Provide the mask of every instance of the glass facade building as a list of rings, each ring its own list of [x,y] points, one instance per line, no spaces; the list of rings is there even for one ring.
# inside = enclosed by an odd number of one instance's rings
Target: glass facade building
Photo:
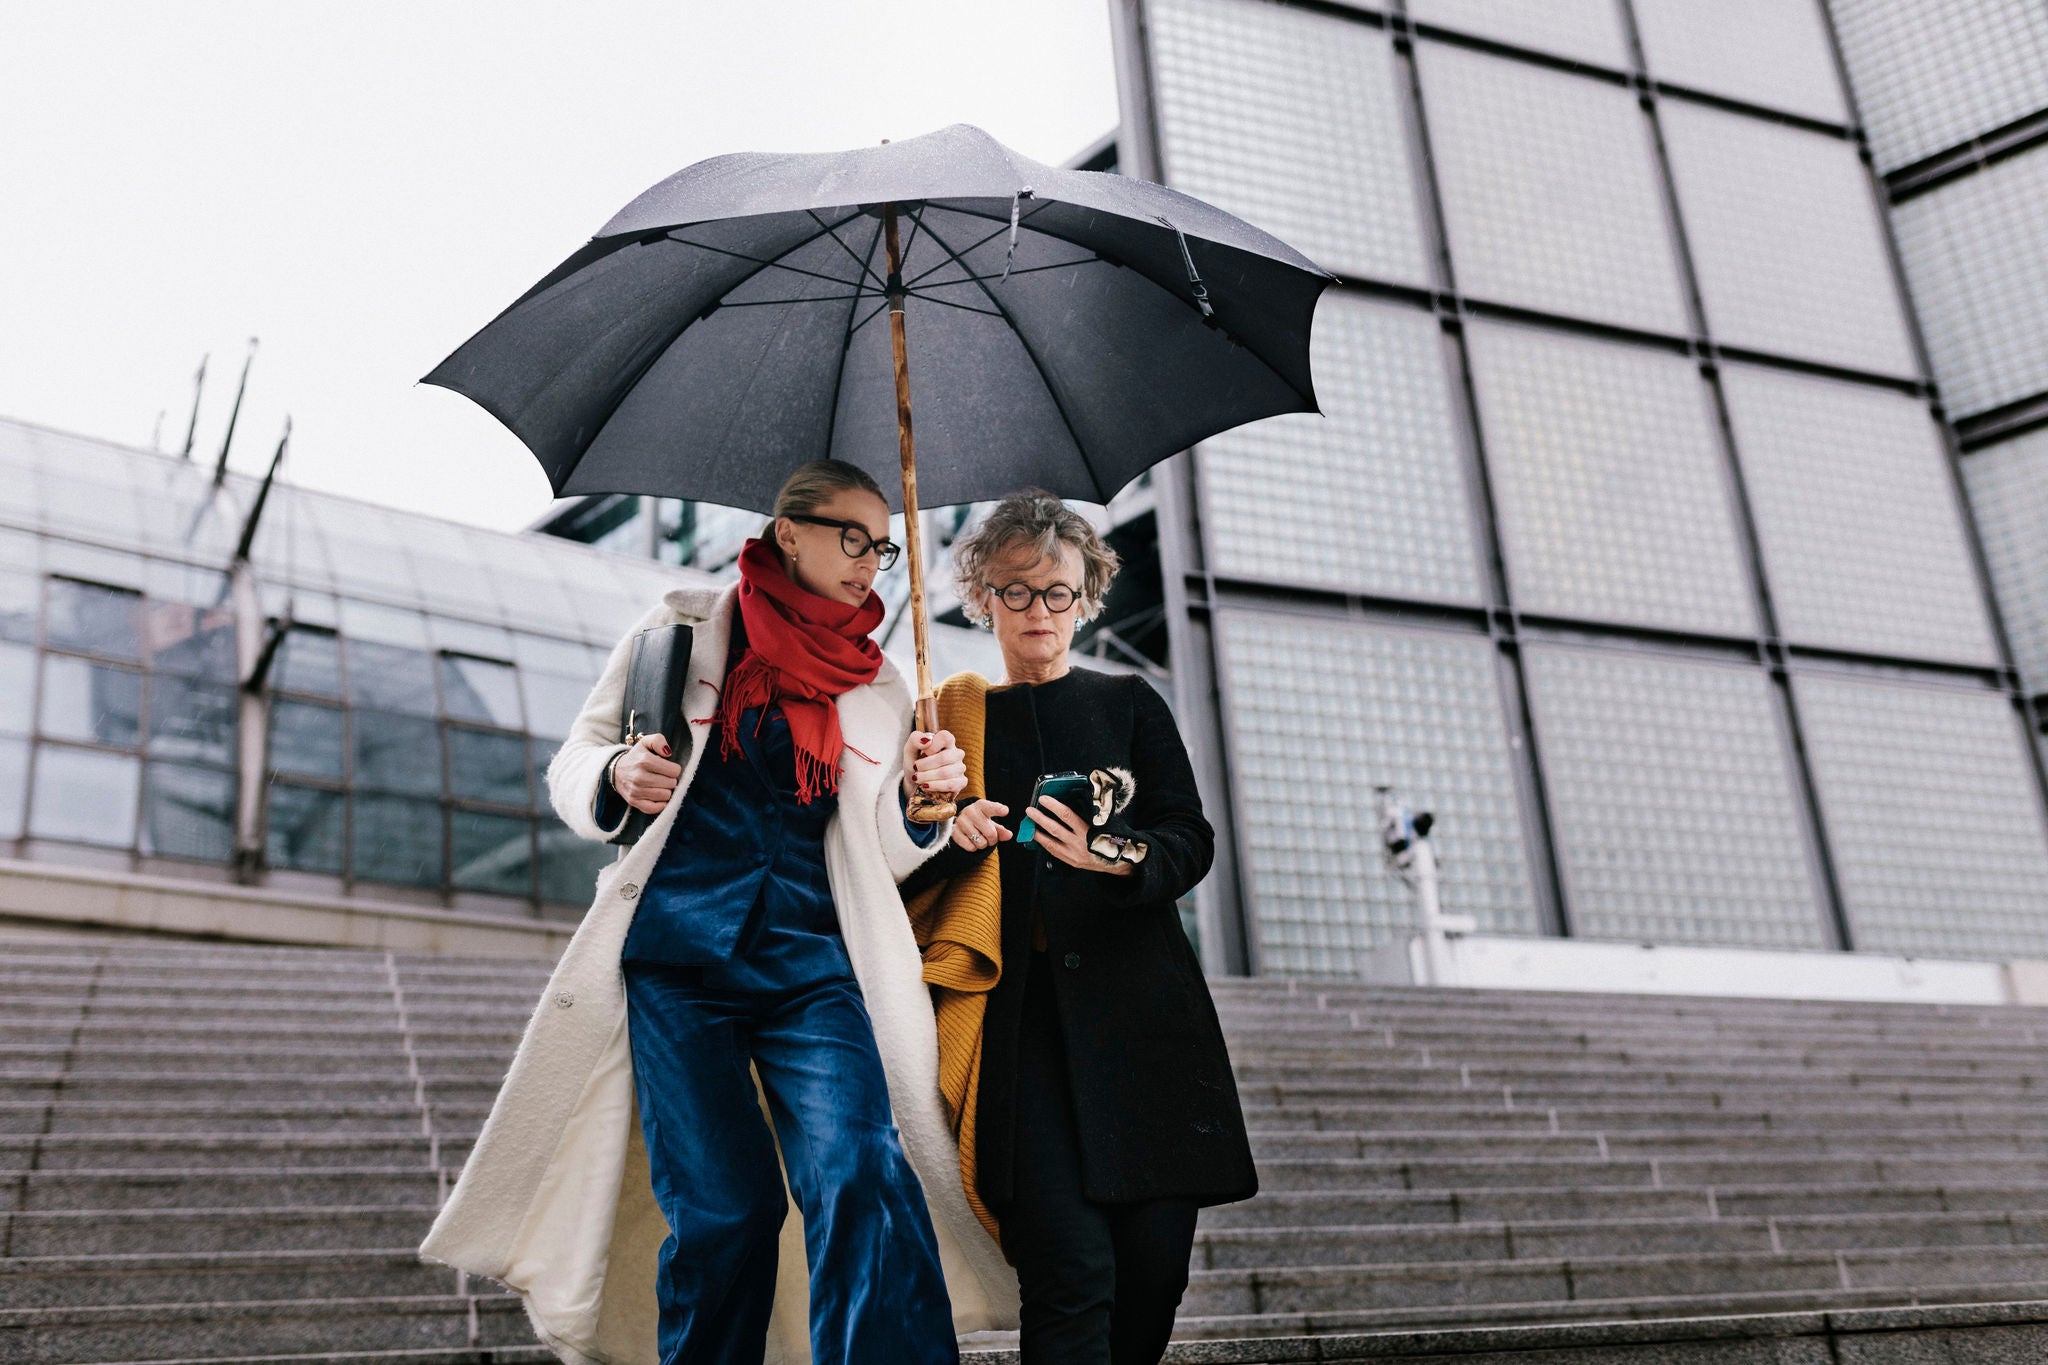
[[[1217,438],[1157,472],[1157,529],[1174,686],[1226,844],[1202,896],[1211,969],[1344,974],[1412,918],[1411,895],[1381,867],[1371,788],[1385,782],[1437,816],[1444,906],[1496,932],[1650,942],[1873,950],[1969,958],[2048,957],[2048,798],[2037,734],[2048,671],[2048,146],[2048,9],[2002,0],[1924,6],[1821,0],[1388,0],[1114,0],[1124,171],[1165,181],[1266,225],[1340,276],[1318,313],[1315,364],[1324,415],[1280,418]]]
[[[0,420],[0,850],[12,856],[518,916],[576,917],[609,851],[574,839],[549,812],[542,774],[615,641],[666,589],[702,576],[595,552],[548,537],[491,532],[280,485],[272,489],[243,562],[235,558],[257,496],[256,481],[177,459]]]

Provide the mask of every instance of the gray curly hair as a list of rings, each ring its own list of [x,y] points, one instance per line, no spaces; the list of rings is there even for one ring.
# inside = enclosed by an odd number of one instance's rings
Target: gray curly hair
[[[997,503],[988,514],[953,546],[952,559],[955,588],[968,619],[986,625],[989,619],[986,591],[995,586],[988,576],[997,565],[1034,553],[1032,560],[1057,557],[1061,544],[1073,546],[1081,558],[1083,573],[1078,611],[1083,622],[1099,614],[1111,582],[1120,567],[1119,555],[1107,545],[1090,522],[1047,491],[1033,489],[1011,494]]]

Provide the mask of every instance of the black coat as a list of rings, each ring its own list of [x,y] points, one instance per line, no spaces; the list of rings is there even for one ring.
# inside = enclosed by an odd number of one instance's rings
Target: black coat
[[[1198,959],[1182,930],[1176,901],[1207,874],[1215,846],[1176,725],[1162,698],[1142,679],[1076,669],[1050,683],[992,689],[987,696],[983,795],[1010,806],[1003,823],[1015,829],[1038,775],[1121,766],[1136,779],[1132,801],[1104,828],[1148,842],[1150,853],[1129,878],[1070,868],[1032,846],[1000,845],[1003,971],[986,1010],[978,1103],[977,1182],[984,1200],[1000,1206],[1012,1195],[1018,1042],[1026,975],[1031,968],[1034,911],[1043,918],[1048,951],[1042,962],[1052,973],[1081,1138],[1084,1193],[1095,1201],[1122,1203],[1169,1197],[1221,1204],[1251,1196],[1258,1186],[1227,1050]],[[905,894],[991,854],[948,846],[904,886]]]

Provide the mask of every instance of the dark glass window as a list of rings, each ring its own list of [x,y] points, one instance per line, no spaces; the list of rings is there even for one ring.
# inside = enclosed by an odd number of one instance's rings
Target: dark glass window
[[[455,796],[520,806],[528,805],[526,740],[521,736],[483,732],[450,725],[447,729],[450,792]]]
[[[547,771],[554,757],[561,747],[561,741],[530,737],[532,784],[532,800],[534,809],[545,812],[551,808],[547,780]]]
[[[338,638],[333,632],[295,626],[288,633],[280,648],[272,673],[272,685],[277,688],[328,696],[341,695],[340,654]]]
[[[36,756],[30,833],[36,836],[126,847],[134,843],[141,760],[134,756],[42,745]]]
[[[270,766],[273,771],[341,780],[344,776],[344,712],[338,707],[280,699],[273,701],[270,720]]]
[[[45,659],[38,728],[47,736],[124,747],[138,745],[141,735],[142,675],[134,671],[67,656],[47,655]]]
[[[49,580],[48,642],[55,646],[126,659],[139,659],[137,631],[141,595],[136,591],[54,577]]]
[[[32,643],[37,640],[41,582],[35,575],[0,570],[0,639]]]
[[[29,745],[26,740],[0,738],[0,839],[11,839],[20,836],[26,801]]]
[[[236,644],[233,613],[228,608],[201,608],[175,602],[151,601],[143,607],[145,640],[154,669],[231,681],[237,678]]]
[[[35,675],[36,653],[32,648],[0,643],[0,733],[27,734],[32,728],[32,712],[35,696]]]
[[[583,840],[558,823],[551,826],[544,825],[539,838],[542,900],[587,907],[592,899],[598,873],[612,861],[617,851],[613,846]]]
[[[453,809],[449,814],[452,852],[452,884],[461,889],[525,896],[533,894],[532,824],[527,818],[493,815]]]
[[[422,651],[373,642],[349,640],[349,698],[355,705],[432,716],[437,710],[432,656]]]
[[[439,804],[405,797],[360,793],[354,796],[350,846],[352,875],[357,879],[438,888],[444,880],[442,829]]]
[[[442,789],[439,727],[433,720],[358,709],[352,713],[353,751],[353,786],[438,796]]]
[[[154,762],[149,767],[140,851],[146,854],[220,862],[227,862],[232,856],[234,837],[235,778],[231,772]]]
[[[452,718],[479,721],[513,729],[524,728],[515,669],[510,664],[453,654],[444,654],[440,656],[443,701],[446,715]]]
[[[344,799],[340,793],[274,782],[269,788],[266,857],[270,866],[337,874],[342,870]]]
[[[159,674],[150,683],[149,753],[154,757],[231,766],[235,763],[237,729],[238,693],[233,686]]]

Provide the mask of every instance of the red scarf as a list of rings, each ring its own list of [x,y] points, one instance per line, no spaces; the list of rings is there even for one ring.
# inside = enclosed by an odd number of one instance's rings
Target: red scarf
[[[808,804],[821,794],[837,793],[843,738],[834,698],[877,677],[884,656],[869,635],[883,619],[884,606],[873,591],[859,607],[816,595],[790,579],[772,545],[759,538],[747,540],[739,559],[741,578],[737,601],[746,637],[746,650],[727,675],[719,706],[722,753],[728,759],[739,750],[738,727],[742,713],[751,707],[779,704],[788,723],[795,752],[799,803]]]

